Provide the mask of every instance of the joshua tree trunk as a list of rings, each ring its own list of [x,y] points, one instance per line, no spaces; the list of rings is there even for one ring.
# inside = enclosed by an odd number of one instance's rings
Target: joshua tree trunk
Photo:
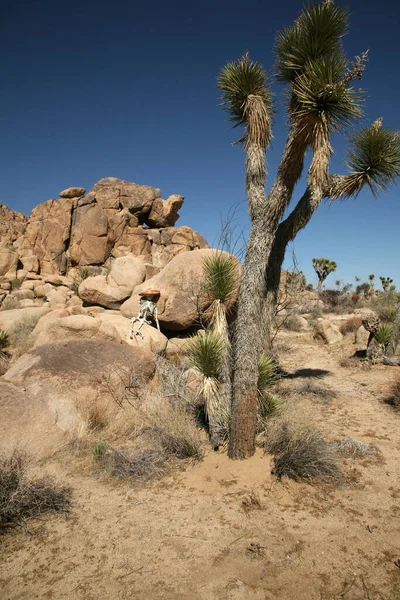
[[[255,436],[257,417],[257,396],[258,362],[264,347],[264,341],[266,334],[264,304],[266,273],[277,227],[287,205],[290,201],[294,187],[301,174],[307,144],[303,136],[294,127],[289,133],[287,141],[275,182],[266,200],[265,195],[266,171],[265,150],[255,145],[248,146],[246,160],[246,184],[252,227],[248,242],[239,295],[237,320],[235,326],[233,360],[233,378],[232,417],[229,456],[234,459],[243,459],[252,456],[255,450]]]
[[[399,350],[400,340],[400,300],[397,304],[397,308],[395,320],[393,326],[392,332],[387,348],[386,355],[393,358]]]
[[[275,320],[279,296],[279,291],[282,267],[287,247],[290,241],[294,239],[299,231],[305,227],[311,218],[314,212],[319,205],[324,195],[320,187],[308,187],[306,191],[296,206],[288,217],[279,226],[276,233],[267,269],[264,308],[265,321],[267,328],[267,334],[265,340],[265,351],[268,353],[272,351],[272,346],[273,332],[275,328]]]

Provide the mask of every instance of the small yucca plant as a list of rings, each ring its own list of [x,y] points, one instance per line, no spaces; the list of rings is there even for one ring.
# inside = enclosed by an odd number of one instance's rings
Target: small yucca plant
[[[259,395],[259,416],[263,421],[270,417],[283,407],[284,403],[284,399],[277,395],[263,392],[265,393]]]
[[[81,267],[83,268],[79,269],[78,274],[80,281],[82,281],[91,276],[92,276],[92,274],[91,270],[87,267]]]
[[[386,347],[390,340],[390,339],[392,332],[392,326],[393,325],[384,323],[380,325],[375,334],[375,338],[378,343],[383,345]]]
[[[259,374],[258,377],[258,387],[259,393],[262,393],[266,388],[271,386],[278,378],[278,368],[276,363],[273,358],[262,355],[259,360],[258,367]]]
[[[206,289],[213,301],[218,300],[226,305],[231,300],[232,296],[238,285],[238,260],[233,256],[220,251],[217,251],[214,255],[204,258],[203,263],[203,271]]]
[[[226,347],[224,338],[221,334],[212,331],[206,333],[204,336],[200,335],[193,336],[189,341],[187,354],[192,365],[203,374],[204,378],[202,393],[205,403],[205,411],[209,424],[211,441],[214,447],[218,447],[222,443],[227,440],[229,432],[230,412],[230,407],[221,402],[221,384],[220,377],[226,354]]]
[[[224,346],[222,338],[220,334],[213,332],[208,332],[204,335],[195,335],[189,339],[187,353],[192,365],[196,368],[207,378],[218,378],[223,358],[223,354]]]
[[[4,351],[8,346],[9,344],[9,337],[7,332],[3,330],[0,330],[0,352]]]

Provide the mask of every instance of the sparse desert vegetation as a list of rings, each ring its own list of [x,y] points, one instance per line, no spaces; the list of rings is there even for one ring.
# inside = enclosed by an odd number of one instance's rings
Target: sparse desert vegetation
[[[248,51],[223,65],[216,79],[222,108],[240,132],[234,139],[243,152],[249,227],[236,236],[234,219],[223,225],[218,248],[210,248],[205,238],[191,227],[176,224],[185,198],[175,193],[163,199],[161,189],[109,176],[100,180],[90,189],[74,186],[59,191],[59,199],[42,202],[27,216],[0,205],[0,589],[7,600],[42,598],[89,600],[400,600],[399,446],[400,382],[400,297],[391,276],[379,276],[382,289],[376,289],[373,270],[380,268],[379,219],[358,219],[357,224],[329,221],[320,205],[327,201],[338,214],[340,202],[370,192],[377,197],[400,180],[400,136],[380,118],[364,123],[364,93],[358,88],[369,60],[368,50],[351,59],[344,51],[351,13],[331,0],[306,5],[275,35],[273,68],[255,62]],[[305,267],[292,251],[292,267],[283,271],[286,252],[319,209],[320,220]],[[136,87],[150,98],[133,117],[144,121],[147,142],[156,158],[169,135],[148,135],[146,108],[165,96],[153,65],[150,74],[159,87],[154,97],[140,79]],[[190,76],[184,92],[165,105],[179,107],[179,120],[191,114]],[[226,194],[238,183],[220,164],[221,185],[211,188],[209,199]],[[267,157],[274,134],[283,152],[273,164],[274,181],[267,181]],[[109,78],[106,63],[100,78],[108,83],[107,105],[118,92],[119,67]],[[196,202],[189,159],[198,155],[189,151],[181,162],[189,173],[185,185]],[[191,45],[168,30],[168,38],[180,42],[183,62]],[[345,135],[349,142],[341,161],[331,159]],[[145,30],[149,47],[158,42],[157,27]],[[345,268],[353,283],[328,276]],[[392,273],[393,262],[386,251],[382,272]],[[61,72],[60,87],[70,80],[58,66],[43,73]],[[71,147],[64,131],[56,151]],[[101,43],[96,12],[90,20]],[[310,271],[317,285],[308,282],[300,267]],[[101,149],[102,130],[90,140]],[[59,19],[56,35],[61,39],[65,20]],[[106,131],[116,131],[111,110]],[[274,119],[281,101],[285,118]],[[107,52],[114,47],[113,36],[107,36]],[[74,94],[84,107],[87,94]],[[78,155],[85,136],[73,145]],[[72,53],[81,44],[63,44]],[[79,32],[81,19],[74,19],[74,33]],[[271,82],[284,86],[281,96]],[[312,258],[322,254],[339,259]],[[323,235],[328,223],[332,236]]]

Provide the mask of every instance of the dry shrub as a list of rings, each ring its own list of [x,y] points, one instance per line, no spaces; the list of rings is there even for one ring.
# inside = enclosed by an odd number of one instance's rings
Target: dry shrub
[[[203,455],[203,450],[199,430],[196,425],[193,415],[186,411],[185,408],[166,399],[163,395],[156,392],[149,393],[143,404],[143,409],[149,418],[152,428],[152,436],[155,442],[160,444],[167,454],[182,459],[188,458],[201,459]]]
[[[333,442],[332,445],[336,452],[342,456],[348,458],[365,458],[375,456],[379,453],[378,449],[374,446],[360,442],[351,438],[344,438],[344,439]]]
[[[310,481],[315,480],[339,482],[342,477],[341,471],[337,463],[337,457],[332,445],[327,442],[322,432],[310,426],[304,415],[297,411],[288,409],[281,415],[270,420],[265,435],[265,451],[274,456],[274,462],[273,473],[279,478],[286,476],[292,479]]]
[[[96,393],[93,397],[87,396],[75,399],[75,403],[76,409],[81,421],[79,432],[79,437],[80,437],[89,433],[103,429],[109,424],[116,411],[116,407],[111,400],[103,395]]]
[[[249,513],[256,510],[263,510],[264,508],[263,504],[261,500],[259,492],[252,491],[249,495],[244,497],[240,505],[248,517]]]
[[[400,379],[393,384],[393,385],[389,395],[385,400],[386,403],[390,405],[398,412],[400,412]]]
[[[17,309],[20,305],[18,299],[12,296],[8,295],[4,299],[1,305],[0,311],[1,310],[3,311]]]
[[[49,511],[64,512],[68,511],[70,491],[65,487],[59,487],[49,478],[32,479],[28,475],[29,461],[27,455],[15,449],[10,455],[1,455],[0,460],[0,526],[15,525],[28,518],[34,517]]]
[[[9,341],[13,356],[17,358],[26,353],[33,347],[37,336],[32,334],[33,331],[42,315],[31,315],[25,317],[10,328],[8,332]]]
[[[353,317],[343,322],[340,326],[340,332],[344,335],[351,333],[355,333],[359,328],[362,324],[362,320],[361,317]]]
[[[303,383],[296,386],[293,391],[296,394],[302,396],[311,396],[319,399],[325,402],[328,402],[337,397],[337,393],[333,390],[329,388],[318,385],[310,381],[307,381]]]
[[[101,463],[107,468],[112,476],[122,479],[127,479],[135,481],[140,480],[149,480],[163,475],[165,471],[166,457],[162,450],[153,449],[136,451],[115,449],[108,449],[100,459]]]

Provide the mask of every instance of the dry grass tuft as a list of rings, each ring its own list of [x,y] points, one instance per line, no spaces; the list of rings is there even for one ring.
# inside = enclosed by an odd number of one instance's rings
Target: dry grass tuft
[[[295,480],[303,480],[308,481],[319,480],[327,482],[339,482],[342,478],[342,474],[337,462],[337,457],[332,445],[325,440],[323,433],[310,426],[302,415],[298,411],[286,410],[283,415],[271,419],[266,430],[265,439],[265,451],[274,456],[274,462],[273,473],[279,478],[285,476]]]
[[[153,394],[145,403],[144,408],[150,418],[152,425],[152,436],[155,442],[158,442],[166,453],[177,458],[182,459],[191,458],[197,460],[202,458],[204,453],[199,431],[192,415],[188,414],[182,407],[175,406],[169,402],[164,397]]]
[[[32,315],[26,317],[11,327],[8,332],[9,342],[13,356],[17,358],[26,353],[32,348],[37,338],[32,333],[42,315]]]
[[[104,429],[111,421],[116,412],[115,407],[111,400],[96,393],[94,397],[90,397],[86,396],[82,398],[77,398],[75,402],[76,409],[81,421],[79,436],[85,435],[91,432],[98,431]]]
[[[16,525],[22,521],[49,511],[68,512],[70,491],[65,487],[58,487],[50,478],[32,479],[28,476],[28,457],[17,449],[10,455],[1,455],[0,460],[0,531],[2,526]]]
[[[355,316],[345,321],[341,324],[339,329],[342,334],[345,335],[351,333],[355,333],[359,328],[362,324],[362,320],[361,317],[357,317]]]
[[[344,438],[344,439],[333,442],[332,445],[336,452],[342,456],[348,458],[365,458],[375,456],[379,453],[378,449],[374,446],[360,442],[351,438]]]
[[[107,449],[104,454],[99,460],[107,469],[113,477],[135,481],[140,480],[148,480],[159,477],[165,473],[166,458],[165,453],[161,450],[153,449],[136,451],[113,449]]]
[[[10,296],[6,296],[1,304],[0,310],[4,311],[9,310],[17,309],[20,305],[18,300],[14,297],[9,295]]]
[[[389,396],[385,399],[385,403],[386,403],[390,405],[394,408],[396,412],[400,412],[400,379],[398,379],[393,385],[390,392]]]

